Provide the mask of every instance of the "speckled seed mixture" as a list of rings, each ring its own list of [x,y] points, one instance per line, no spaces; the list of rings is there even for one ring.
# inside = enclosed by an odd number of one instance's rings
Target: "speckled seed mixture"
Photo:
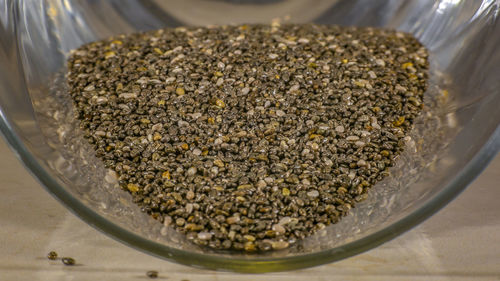
[[[131,193],[135,202],[146,212],[166,225],[174,227],[195,243],[218,249],[261,251],[284,248],[328,225],[337,222],[358,202],[366,198],[368,189],[385,176],[404,146],[404,138],[422,107],[423,92],[427,89],[427,50],[410,34],[380,29],[312,25],[281,25],[274,24],[166,29],[112,38],[82,46],[69,56],[67,81],[85,136],[108,168],[114,170],[121,187]]]

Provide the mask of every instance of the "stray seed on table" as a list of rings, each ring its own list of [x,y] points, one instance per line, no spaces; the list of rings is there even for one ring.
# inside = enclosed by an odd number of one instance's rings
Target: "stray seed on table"
[[[50,260],[56,260],[58,256],[57,252],[53,251],[51,251],[47,254],[47,258]]]
[[[147,277],[152,278],[157,278],[158,276],[158,272],[153,270],[149,271],[147,271],[146,274]]]
[[[63,257],[61,260],[64,265],[70,266],[75,265],[75,260],[73,258],[69,257]]]

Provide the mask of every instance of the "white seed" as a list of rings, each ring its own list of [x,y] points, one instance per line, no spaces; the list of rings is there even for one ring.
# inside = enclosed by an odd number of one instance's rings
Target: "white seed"
[[[164,126],[160,123],[156,123],[158,124],[153,125],[151,129],[152,129],[153,132],[156,131],[162,130],[160,129]]]
[[[290,217],[286,216],[286,217],[281,218],[279,222],[278,223],[278,224],[283,225],[285,225],[291,222],[292,219]]]
[[[202,113],[193,113],[190,115],[193,119],[197,119],[202,116]]]
[[[286,113],[285,112],[281,110],[277,110],[276,113],[276,114],[278,117],[282,117],[286,115]]]
[[[274,181],[275,180],[271,177],[268,177],[264,178],[264,181],[269,184],[273,183]]]
[[[164,223],[163,221],[164,226],[169,226],[172,222],[172,218],[169,216],[165,216],[164,219]]]
[[[97,132],[96,130],[94,134],[97,136],[104,137],[106,134],[106,132],[99,130]]]
[[[276,242],[272,242],[272,245],[271,243],[272,248],[277,250],[282,249],[284,249],[288,247],[289,243],[285,241],[274,241]]]
[[[189,126],[189,123],[185,121],[181,120],[178,121],[178,126],[181,127]]]
[[[201,149],[195,148],[192,153],[197,156],[201,155],[202,151],[200,150]]]
[[[123,93],[119,95],[119,99],[120,98],[128,99],[137,98],[137,94],[133,93]]]
[[[228,218],[227,217],[226,222],[229,224],[235,224],[239,222],[240,221],[240,217],[236,216],[233,216]]]
[[[269,54],[269,58],[274,59],[275,59],[279,56],[276,54]]]
[[[187,174],[188,176],[192,176],[196,174],[197,170],[197,168],[195,167],[191,167],[187,170]]]
[[[343,133],[345,130],[346,129],[342,126],[340,125],[336,127],[335,130],[335,131],[339,133]]]
[[[94,85],[88,85],[90,86],[86,86],[84,89],[84,91],[92,91],[96,88],[95,87]]]
[[[105,97],[97,97],[95,101],[96,101],[96,104],[103,104],[108,102],[108,99]]]
[[[357,136],[351,135],[353,136],[349,136],[345,139],[348,141],[355,141],[359,140],[359,137]]]
[[[289,92],[293,93],[298,91],[300,89],[300,85],[296,84],[296,85],[291,86],[289,90]]]
[[[296,42],[306,44],[310,42],[309,39],[303,38],[301,38]]]
[[[248,87],[244,87],[241,91],[243,95],[245,95],[249,93],[250,92],[250,88]]]
[[[214,176],[217,176],[219,171],[219,168],[216,166],[215,166],[210,169],[210,173]]]
[[[313,190],[309,192],[307,192],[307,196],[312,197],[310,198],[315,198],[319,196],[319,192],[317,190]]]
[[[365,142],[361,141],[357,141],[356,140],[355,145],[359,147],[363,147],[365,144]]]
[[[190,200],[194,198],[195,196],[194,192],[190,190],[186,193],[186,199]]]
[[[286,229],[281,225],[279,224],[275,224],[272,226],[272,230],[276,232],[279,235],[285,234],[286,233]]]
[[[385,63],[382,59],[376,59],[375,62],[378,66],[385,67],[386,64]]]
[[[256,185],[257,188],[260,189],[265,188],[267,185],[266,181],[261,179],[261,180],[258,181]]]
[[[367,164],[365,160],[362,159],[357,162],[357,166],[362,167],[366,166]]]
[[[185,210],[187,214],[189,214],[193,211],[193,207],[194,208],[192,203],[188,203],[187,205],[186,203]]]
[[[197,234],[198,239],[203,240],[210,240],[212,238],[212,234],[208,232],[201,232]]]

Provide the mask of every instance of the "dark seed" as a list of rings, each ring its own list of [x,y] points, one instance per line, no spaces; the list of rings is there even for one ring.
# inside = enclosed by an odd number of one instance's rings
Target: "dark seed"
[[[68,266],[72,266],[75,265],[75,260],[73,258],[69,257],[64,257],[61,259],[63,264]]]
[[[146,272],[147,277],[152,278],[157,278],[158,276],[158,272],[153,270],[149,271]]]
[[[58,256],[57,252],[53,251],[51,251],[47,254],[47,258],[50,260],[56,260]]]

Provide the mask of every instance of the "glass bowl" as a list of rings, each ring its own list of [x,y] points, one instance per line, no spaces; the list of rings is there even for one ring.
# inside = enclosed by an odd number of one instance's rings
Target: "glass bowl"
[[[147,253],[179,263],[205,268],[247,272],[281,271],[309,267],[342,259],[362,252],[384,243],[423,221],[457,196],[484,168],[500,147],[500,39],[499,2],[494,0],[416,0],[410,1],[388,0],[305,1],[297,0],[232,0],[146,1],[137,0],[113,1],[80,1],[62,0],[28,1],[0,0],[0,99],[1,117],[0,128],[5,138],[24,164],[49,192],[84,221],[119,241]],[[430,51],[430,85],[425,97],[425,107],[406,142],[406,148],[386,178],[371,189],[366,200],[359,204],[339,223],[328,227],[284,250],[256,254],[216,251],[194,245],[181,235],[157,222],[141,211],[132,201],[129,194],[117,188],[116,183],[93,153],[79,131],[64,83],[65,60],[69,51],[85,43],[113,35],[155,29],[169,26],[250,23],[269,23],[273,21],[387,27],[413,33]]]

